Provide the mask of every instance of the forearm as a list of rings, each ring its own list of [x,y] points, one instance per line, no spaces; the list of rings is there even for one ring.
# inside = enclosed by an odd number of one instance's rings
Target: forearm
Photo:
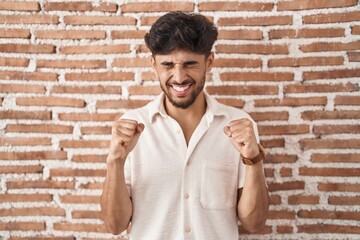
[[[263,161],[251,166],[246,166],[246,172],[245,183],[237,206],[239,220],[241,221],[243,227],[250,232],[256,232],[260,230],[264,227],[266,220],[268,212],[269,202],[269,198],[267,188],[265,182],[265,178],[263,168]]]
[[[124,168],[123,163],[117,162],[107,163],[107,173],[101,198],[101,202],[102,216],[105,223],[108,229],[114,234],[118,234],[122,232],[127,228],[131,218],[132,214],[132,203],[127,190],[126,183],[125,185]]]

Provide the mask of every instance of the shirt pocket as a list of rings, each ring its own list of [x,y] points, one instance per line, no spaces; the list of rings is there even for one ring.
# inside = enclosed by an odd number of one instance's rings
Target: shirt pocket
[[[206,209],[221,210],[229,210],[234,208],[236,201],[237,179],[237,165],[233,162],[212,161],[209,159],[204,159],[202,166],[202,170],[200,191],[200,202],[202,207]]]

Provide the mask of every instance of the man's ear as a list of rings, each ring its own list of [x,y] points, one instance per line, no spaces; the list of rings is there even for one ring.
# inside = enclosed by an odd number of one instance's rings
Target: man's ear
[[[155,57],[153,54],[151,57],[151,65],[154,72],[157,77],[158,77],[158,73],[156,67],[156,62]]]
[[[208,56],[206,64],[207,68],[207,71],[210,71],[212,69],[215,56],[214,57],[214,52],[210,52],[209,56]]]

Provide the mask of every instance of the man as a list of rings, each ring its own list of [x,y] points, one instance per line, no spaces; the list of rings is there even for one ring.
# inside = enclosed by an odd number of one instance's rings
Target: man
[[[131,221],[130,239],[161,239],[172,240],[183,239],[216,240],[220,239],[233,240],[238,239],[238,218],[244,228],[251,232],[259,231],[265,225],[269,202],[263,167],[264,155],[258,141],[257,128],[250,116],[241,110],[223,105],[217,102],[204,91],[205,77],[213,65],[214,53],[210,51],[217,37],[217,28],[202,15],[179,12],[171,12],[159,18],[145,37],[145,41],[152,53],[152,66],[158,77],[163,93],[156,99],[144,107],[129,111],[113,124],[110,150],[107,160],[107,174],[101,199],[103,218],[107,227],[116,235],[127,229]]]

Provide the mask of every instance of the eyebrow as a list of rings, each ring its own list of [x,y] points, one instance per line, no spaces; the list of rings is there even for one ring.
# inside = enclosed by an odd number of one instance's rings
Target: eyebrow
[[[185,61],[185,62],[181,64],[183,65],[189,65],[198,64],[198,62],[193,60],[188,60],[190,61]],[[174,63],[170,61],[164,61],[160,63],[162,64],[161,65],[167,66],[174,65]]]

